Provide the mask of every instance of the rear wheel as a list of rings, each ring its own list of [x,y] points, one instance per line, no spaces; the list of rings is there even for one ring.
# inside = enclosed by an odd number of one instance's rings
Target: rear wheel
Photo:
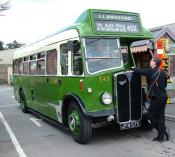
[[[25,95],[22,89],[20,92],[20,103],[21,109],[24,113],[28,113],[28,109],[26,101]]]
[[[77,103],[73,102],[72,102],[69,107],[68,112],[68,122],[69,128],[71,132],[73,139],[77,142],[83,144],[88,142],[92,136],[92,130],[91,123],[89,119],[83,115],[78,106]]]

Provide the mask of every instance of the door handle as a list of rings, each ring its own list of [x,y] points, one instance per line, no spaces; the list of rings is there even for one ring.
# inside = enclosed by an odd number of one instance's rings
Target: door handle
[[[59,79],[58,79],[57,83],[60,87],[62,85],[62,81]]]
[[[48,79],[47,77],[46,82],[49,83],[49,78]]]

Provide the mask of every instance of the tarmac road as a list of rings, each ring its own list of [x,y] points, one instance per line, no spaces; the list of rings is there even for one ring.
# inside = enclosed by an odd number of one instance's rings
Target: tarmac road
[[[166,113],[165,113],[166,115],[166,119],[169,120],[174,121],[175,123],[175,104],[167,104],[166,107]]]
[[[161,143],[157,142],[153,142],[151,139],[156,135],[154,130],[147,132],[139,129],[135,129],[120,131],[115,127],[109,127],[97,129],[94,132],[92,140],[86,145],[81,145],[74,142],[69,133],[56,126],[49,123],[39,118],[32,114],[25,114],[21,111],[19,106],[14,99],[12,89],[12,87],[6,86],[0,86],[0,157],[70,157],[113,157],[146,157],[150,156],[157,157],[175,157],[175,123],[171,121],[166,121],[166,125],[170,128],[171,132],[171,140]]]

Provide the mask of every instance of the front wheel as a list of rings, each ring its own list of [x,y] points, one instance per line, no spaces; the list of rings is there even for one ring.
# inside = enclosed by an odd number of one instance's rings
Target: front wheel
[[[69,107],[68,112],[68,122],[69,128],[71,132],[73,139],[77,142],[81,144],[87,143],[90,139],[92,136],[92,130],[91,123],[89,119],[83,115],[78,106],[76,102],[72,102]]]

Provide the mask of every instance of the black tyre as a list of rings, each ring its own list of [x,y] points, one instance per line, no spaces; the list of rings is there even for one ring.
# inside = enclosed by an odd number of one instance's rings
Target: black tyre
[[[21,109],[24,113],[28,113],[29,112],[28,109],[25,96],[24,92],[21,90],[20,93],[20,103]]]
[[[153,129],[153,128],[150,121],[148,119],[148,114],[146,114],[142,116],[141,125],[141,129],[147,131],[149,131]]]
[[[77,142],[81,144],[87,143],[89,141],[92,136],[92,130],[91,123],[89,119],[83,115],[78,106],[76,102],[72,102],[69,107],[68,112],[68,125],[72,135],[73,139]]]

